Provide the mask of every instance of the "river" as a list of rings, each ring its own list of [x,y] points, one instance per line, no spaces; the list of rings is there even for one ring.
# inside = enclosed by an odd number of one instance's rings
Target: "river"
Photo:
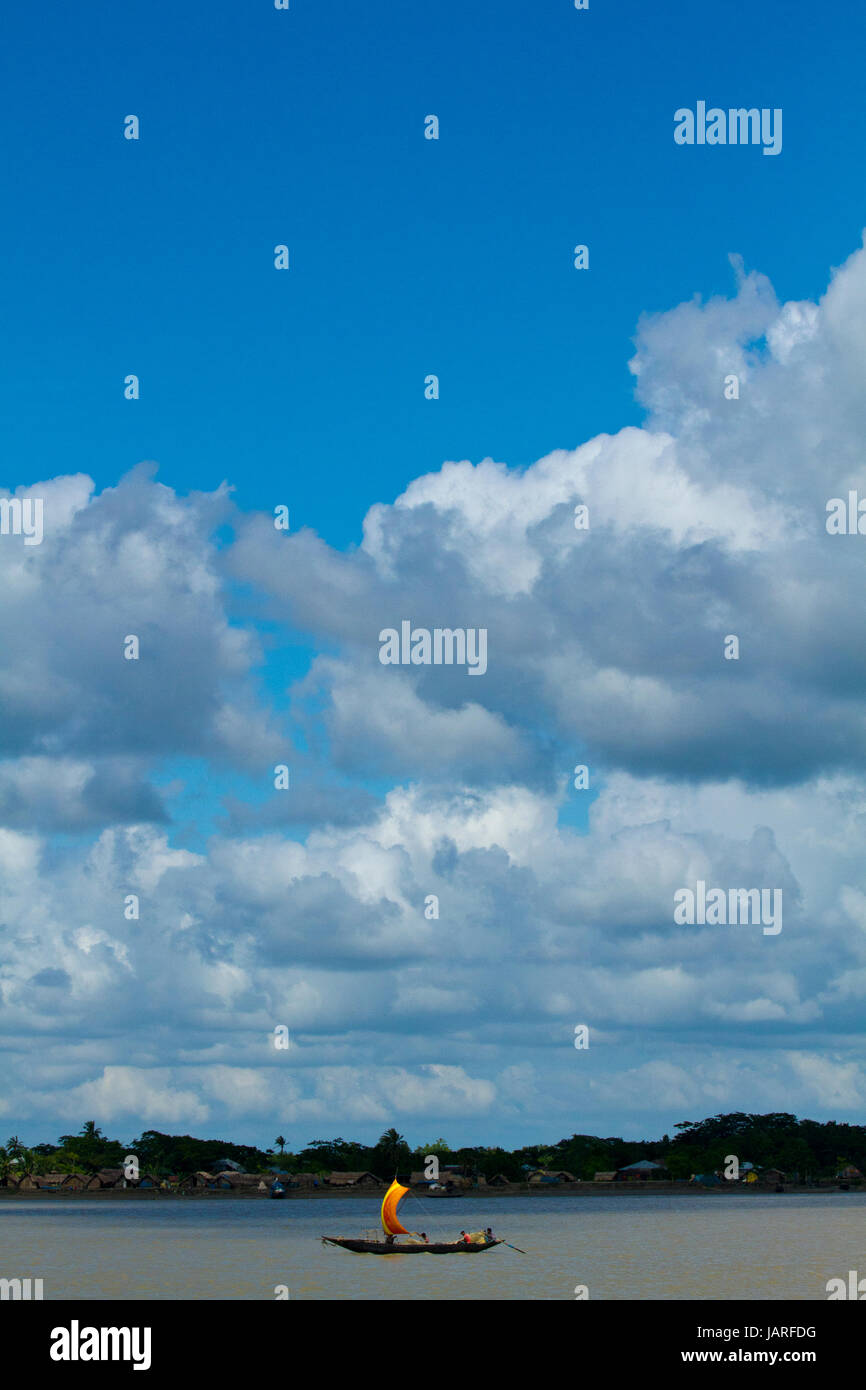
[[[320,1235],[352,1235],[377,1225],[377,1198],[262,1200],[226,1197],[184,1200],[12,1199],[0,1201],[0,1278],[42,1278],[44,1299],[270,1300],[283,1285],[292,1300],[364,1299],[409,1300],[572,1300],[584,1285],[591,1300],[699,1299],[825,1300],[828,1279],[866,1276],[866,1194],[762,1194],[737,1196],[659,1196],[579,1198],[534,1196],[425,1203],[406,1215],[434,1238],[454,1239],[462,1225],[474,1230],[487,1225],[526,1254],[502,1246],[474,1256],[360,1256],[320,1244]]]

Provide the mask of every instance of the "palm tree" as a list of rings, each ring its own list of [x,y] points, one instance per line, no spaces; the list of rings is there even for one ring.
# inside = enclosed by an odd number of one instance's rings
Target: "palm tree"
[[[103,1133],[93,1120],[86,1121],[79,1134],[89,1141],[95,1141],[103,1137]]]
[[[395,1172],[409,1156],[409,1149],[406,1140],[395,1128],[391,1127],[381,1135],[376,1146],[376,1151],[380,1154],[386,1170]]]
[[[284,1151],[286,1141],[284,1137],[280,1135],[276,1138],[275,1142],[279,1147],[281,1157]]]

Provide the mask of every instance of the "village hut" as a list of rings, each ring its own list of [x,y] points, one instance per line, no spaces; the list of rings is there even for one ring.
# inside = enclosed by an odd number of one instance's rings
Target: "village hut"
[[[664,1164],[659,1162],[643,1159],[619,1169],[617,1173],[617,1181],[645,1181],[651,1178],[661,1178],[667,1171]]]
[[[199,1189],[215,1189],[217,1181],[216,1175],[203,1170],[198,1170],[183,1176],[178,1185],[181,1190]]]
[[[458,1171],[451,1169],[442,1169],[438,1177],[428,1178],[423,1170],[411,1172],[409,1180],[410,1186],[422,1189],[428,1189],[433,1187],[461,1189],[471,1186],[471,1180]]]
[[[25,1174],[27,1182],[21,1181],[20,1190],[60,1191],[68,1174],[61,1172],[50,1172],[42,1174]]]
[[[765,1184],[774,1184],[778,1185],[782,1183],[786,1180],[786,1174],[777,1168],[766,1168],[761,1170],[760,1175],[760,1181]]]
[[[362,1172],[333,1172],[326,1180],[329,1186],[340,1187],[365,1188],[376,1188],[384,1186],[383,1180],[368,1170]]]
[[[540,1168],[529,1172],[528,1177],[529,1183],[535,1185],[542,1184],[549,1184],[554,1185],[567,1182],[573,1182],[577,1180],[573,1174],[566,1170],[550,1170]]]
[[[853,1180],[862,1180],[863,1174],[857,1167],[852,1164],[847,1164],[836,1173],[836,1178],[848,1181]]]
[[[65,1175],[61,1185],[64,1190],[77,1191],[82,1191],[87,1189],[89,1178],[87,1174],[76,1172],[72,1172]]]
[[[218,1189],[229,1190],[242,1193],[253,1192],[266,1189],[261,1175],[242,1173],[226,1170],[216,1175],[216,1185]]]
[[[87,1183],[88,1190],[109,1189],[128,1185],[123,1168],[105,1168],[98,1170]]]
[[[493,1187],[506,1187],[512,1185],[512,1180],[506,1175],[502,1173],[498,1173],[488,1179],[488,1186]]]
[[[607,1183],[616,1181],[616,1173],[615,1169],[610,1171],[599,1171],[594,1174],[594,1182],[600,1183],[603,1182]]]
[[[317,1188],[323,1185],[325,1181],[324,1175],[313,1172],[302,1172],[291,1175],[289,1186],[296,1188]]]

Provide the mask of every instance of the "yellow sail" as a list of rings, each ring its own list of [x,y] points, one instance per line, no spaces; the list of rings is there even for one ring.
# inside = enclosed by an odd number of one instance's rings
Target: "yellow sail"
[[[392,1235],[409,1233],[400,1223],[396,1214],[397,1206],[404,1195],[410,1190],[406,1187],[401,1185],[395,1179],[385,1193],[382,1204],[381,1213],[381,1223],[384,1231]]]

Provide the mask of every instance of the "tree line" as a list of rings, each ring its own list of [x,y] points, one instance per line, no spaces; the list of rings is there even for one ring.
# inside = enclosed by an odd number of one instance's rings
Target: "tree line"
[[[499,1174],[518,1182],[532,1169],[567,1170],[579,1178],[592,1179],[597,1171],[615,1171],[643,1158],[663,1164],[670,1177],[680,1179],[723,1168],[730,1154],[759,1168],[776,1168],[805,1180],[832,1176],[843,1166],[851,1164],[866,1173],[866,1127],[832,1121],[821,1123],[784,1113],[758,1115],[736,1112],[677,1124],[674,1135],[637,1141],[575,1133],[555,1144],[530,1145],[513,1150],[495,1146],[452,1147],[442,1138],[414,1147],[394,1128],[387,1129],[373,1146],[340,1138],[312,1140],[293,1149],[282,1134],[266,1149],[221,1139],[202,1139],[147,1130],[127,1144],[108,1137],[91,1119],[76,1134],[59,1135],[58,1144],[42,1143],[27,1148],[14,1135],[0,1149],[0,1178],[11,1172],[88,1172],[121,1167],[127,1155],[136,1154],[141,1171],[163,1176],[209,1169],[227,1158],[250,1173],[275,1168],[285,1172],[371,1171],[383,1179],[423,1169],[428,1155],[435,1155],[441,1165],[458,1165],[470,1174],[489,1178]]]

